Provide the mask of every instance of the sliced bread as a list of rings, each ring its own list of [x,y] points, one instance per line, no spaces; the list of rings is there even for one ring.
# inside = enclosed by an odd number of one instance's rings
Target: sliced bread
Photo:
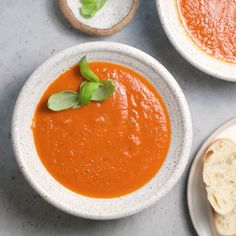
[[[236,144],[230,140],[226,139],[218,139],[208,148],[204,156],[203,179],[206,185],[208,199],[213,208],[218,214],[223,215],[227,215],[233,210],[236,205]]]
[[[209,201],[213,209],[213,222],[216,230],[219,235],[224,236],[236,236],[236,144],[232,141],[228,139],[217,139],[214,143],[210,145],[206,152],[204,156],[203,179],[206,185],[207,195]]]
[[[215,213],[213,222],[214,220],[215,227],[218,233],[223,236],[236,236],[236,206],[231,212],[226,215],[223,216],[217,213]]]

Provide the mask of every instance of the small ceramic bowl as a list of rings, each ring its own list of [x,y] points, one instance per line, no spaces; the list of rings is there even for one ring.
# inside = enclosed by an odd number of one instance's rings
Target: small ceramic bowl
[[[236,82],[236,64],[225,62],[221,60],[215,58],[209,55],[199,48],[191,39],[184,28],[179,15],[177,3],[177,0],[156,0],[158,10],[160,19],[163,27],[169,39],[173,45],[179,52],[184,58],[197,68],[210,75],[217,78],[230,81]]]
[[[124,217],[133,214],[142,210],[153,204],[166,194],[175,184],[183,172],[187,163],[190,152],[192,141],[192,127],[190,114],[188,106],[184,96],[179,86],[170,73],[158,62],[154,58],[135,48],[121,44],[106,42],[94,42],[79,45],[65,50],[52,57],[39,67],[30,77],[24,86],[17,100],[15,107],[12,124],[12,139],[15,156],[20,167],[27,180],[42,197],[53,205],[71,214],[85,218],[96,219],[112,219]],[[71,66],[77,63],[80,58],[85,55],[88,56],[89,61],[107,61],[124,65],[140,73],[154,85],[163,98],[170,116],[172,131],[171,146],[167,157],[161,169],[152,180],[143,187],[136,191],[128,195],[116,198],[108,199],[99,199],[86,197],[73,192],[63,186],[54,179],[47,171],[41,162],[37,154],[34,144],[31,127],[32,120],[35,108],[41,96],[50,83]]]
[[[59,0],[60,6],[62,12],[66,18],[74,28],[82,31],[90,35],[105,36],[113,34],[119,31],[124,27],[132,20],[135,15],[139,5],[139,0],[108,0],[101,10],[96,13],[94,17],[87,19],[82,17],[79,10],[82,5],[81,0]]]

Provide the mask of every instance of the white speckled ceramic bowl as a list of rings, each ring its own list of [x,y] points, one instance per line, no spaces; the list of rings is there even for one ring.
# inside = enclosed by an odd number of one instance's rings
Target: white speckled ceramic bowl
[[[197,68],[208,74],[221,79],[236,82],[236,64],[224,62],[224,61],[217,59],[209,55],[200,49],[191,39],[184,28],[179,15],[177,4],[177,0],[156,0],[158,10],[160,19],[163,27],[169,39],[173,45],[179,52],[184,58]]]
[[[65,50],[59,53],[48,60],[35,71],[30,77],[24,86],[17,100],[14,112],[12,124],[12,138],[15,155],[18,163],[22,171],[26,178],[36,191],[38,191],[42,197],[53,205],[67,212],[80,217],[95,219],[113,219],[128,216],[144,209],[156,202],[168,192],[173,187],[180,177],[184,170],[187,163],[190,152],[192,141],[192,127],[190,113],[184,96],[180,88],[170,73],[158,62],[154,58],[135,48],[121,44],[106,42],[94,42],[79,45]],[[108,61],[124,65],[133,69],[141,74],[150,81],[157,89],[163,98],[168,110],[171,121],[172,131],[171,146],[167,157],[161,169],[152,180],[140,189],[128,195],[116,198],[108,199],[98,199],[86,197],[73,192],[69,190],[56,181],[47,171],[41,162],[37,154],[34,144],[31,128],[31,124],[35,108],[44,91],[52,81],[71,66],[77,63],[83,55],[87,55],[90,61]]]

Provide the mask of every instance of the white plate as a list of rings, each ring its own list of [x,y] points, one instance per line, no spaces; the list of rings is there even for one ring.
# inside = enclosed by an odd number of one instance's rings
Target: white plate
[[[224,61],[217,59],[209,55],[203,51],[199,49],[199,47],[191,40],[189,36],[186,32],[180,19],[178,10],[177,5],[177,0],[156,0],[158,10],[160,19],[163,27],[169,39],[173,45],[179,52],[184,58],[197,68],[208,74],[221,79],[236,82],[236,64],[224,62]]]
[[[207,199],[205,187],[203,180],[202,174],[203,168],[203,163],[202,158],[207,147],[215,140],[221,138],[227,138],[232,140],[236,142],[236,117],[224,124],[219,128],[204,142],[196,156],[191,168],[190,173],[188,180],[187,197],[189,210],[192,221],[195,229],[200,236],[209,236],[216,235],[216,233],[212,231],[215,229],[211,226],[212,223],[210,219],[212,213]]]

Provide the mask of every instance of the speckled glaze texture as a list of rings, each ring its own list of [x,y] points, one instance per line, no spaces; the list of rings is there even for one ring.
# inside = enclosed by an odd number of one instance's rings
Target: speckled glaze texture
[[[208,74],[220,79],[236,82],[236,64],[226,62],[222,60],[213,57],[206,53],[198,47],[190,37],[184,28],[178,11],[178,7],[177,0],[156,0],[158,10],[160,19],[163,27],[169,39],[173,45],[179,52],[183,57],[197,68]]]
[[[153,58],[139,50],[122,44],[105,42],[94,42],[79,45],[65,50],[59,53],[48,60],[35,71],[30,77],[24,86],[17,100],[13,116],[12,127],[12,138],[15,155],[18,163],[22,171],[26,178],[36,191],[38,191],[42,197],[53,205],[71,214],[85,218],[98,219],[112,219],[124,217],[140,211],[148,207],[157,201],[162,197],[173,187],[180,177],[184,170],[188,160],[192,143],[192,127],[189,109],[184,96],[179,86],[170,73],[159,63]],[[165,162],[161,169],[151,181],[139,190],[128,195],[117,198],[109,199],[98,199],[81,196],[67,189],[54,180],[44,167],[38,157],[34,144],[31,128],[30,128],[35,108],[42,94],[50,83],[69,67],[77,63],[83,55],[87,55],[90,61],[109,61],[127,66],[141,74],[151,82],[157,89],[163,98],[170,116],[172,131],[171,146]]]

